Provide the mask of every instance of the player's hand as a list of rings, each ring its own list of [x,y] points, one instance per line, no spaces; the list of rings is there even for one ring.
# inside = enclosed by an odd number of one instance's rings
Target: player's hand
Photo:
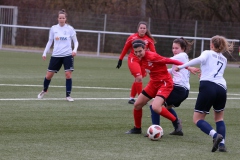
[[[181,70],[176,66],[174,70],[177,72]]]
[[[46,56],[42,56],[42,58],[45,62],[46,59]]]
[[[122,64],[122,60],[119,59],[118,63],[116,67],[117,68],[119,69],[120,68]]]
[[[188,67],[188,69],[192,74],[196,75],[196,74],[201,72],[202,71],[198,68],[192,67]]]
[[[72,52],[72,55],[73,57],[76,56],[76,52]]]
[[[199,80],[201,77],[201,71],[198,75]]]

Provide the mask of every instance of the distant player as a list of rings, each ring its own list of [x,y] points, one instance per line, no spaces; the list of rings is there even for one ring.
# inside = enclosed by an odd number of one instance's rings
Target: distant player
[[[165,102],[165,106],[168,110],[170,112],[176,117],[178,117],[177,114],[173,108],[174,107],[179,107],[182,102],[188,97],[190,88],[189,77],[190,79],[190,71],[184,68],[178,72],[174,70],[176,66],[177,65],[172,65],[172,68],[168,70],[171,75],[172,75],[173,81],[174,86],[172,91],[168,97]],[[191,50],[192,43],[188,41],[183,38],[178,38],[173,41],[172,47],[172,51],[174,55],[171,59],[174,59],[184,63],[188,62],[189,60],[187,53]],[[155,124],[160,125],[160,118],[159,114],[158,114],[152,110],[152,106],[150,105],[152,124]],[[169,134],[172,135],[176,135],[183,136],[183,134],[182,130],[178,131],[175,130]],[[193,73],[195,72],[199,72],[199,68],[192,68]]]
[[[125,45],[123,49],[119,58],[118,64],[116,68],[120,68],[122,64],[122,61],[125,55],[130,51],[129,55],[128,56],[128,66],[131,73],[134,77],[134,81],[132,84],[130,95],[130,98],[128,102],[130,104],[134,104],[135,100],[136,99],[134,99],[137,94],[139,95],[142,91],[142,78],[146,76],[146,72],[143,70],[142,70],[140,65],[139,60],[134,54],[134,51],[132,47],[132,42],[137,39],[140,39],[144,41],[145,43],[145,49],[154,52],[156,52],[154,44],[156,43],[150,32],[147,27],[147,23],[143,21],[139,22],[139,23],[137,28],[138,32],[128,37],[128,38],[125,43]]]
[[[62,9],[62,10],[58,12],[58,24],[51,27],[49,34],[49,39],[43,54],[42,56],[43,60],[46,60],[46,55],[51,46],[53,41],[54,41],[54,47],[53,51],[45,78],[43,84],[43,90],[38,94],[38,98],[41,100],[47,91],[52,78],[54,75],[54,73],[57,73],[63,65],[64,66],[66,81],[66,100],[71,102],[75,100],[70,96],[72,88],[72,72],[74,69],[74,58],[72,57],[76,56],[78,45],[78,41],[76,35],[76,33],[73,27],[66,23],[67,19],[67,15],[64,9]],[[74,49],[72,50],[71,44],[72,40],[74,43]]]
[[[189,66],[198,65],[196,64],[201,64],[201,75],[200,80],[199,93],[197,99],[193,116],[193,121],[196,125],[198,127],[205,133],[213,138],[213,143],[212,152],[215,152],[218,148],[220,152],[226,152],[225,141],[226,129],[225,124],[223,119],[224,115],[224,110],[227,98],[227,87],[226,82],[223,76],[227,63],[227,59],[221,54],[226,52],[231,53],[233,50],[233,43],[227,42],[226,38],[217,35],[211,38],[210,45],[210,50],[206,50],[202,52],[200,56],[186,63],[175,68],[176,72],[183,68]],[[212,106],[214,111],[214,120],[216,124],[216,130],[214,130],[210,124],[205,121],[205,117],[209,112]]]

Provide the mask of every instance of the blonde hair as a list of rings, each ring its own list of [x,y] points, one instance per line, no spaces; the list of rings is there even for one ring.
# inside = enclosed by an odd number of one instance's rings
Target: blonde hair
[[[215,52],[220,53],[227,53],[231,54],[233,51],[234,42],[228,42],[226,38],[222,36],[217,35],[211,38],[211,42],[214,48],[213,49]]]

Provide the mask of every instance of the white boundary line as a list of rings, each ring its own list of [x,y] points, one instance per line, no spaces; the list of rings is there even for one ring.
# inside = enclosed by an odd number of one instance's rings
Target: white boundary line
[[[64,98],[46,98],[42,99],[32,98],[8,98],[4,99],[0,99],[0,101],[27,101],[44,100],[67,100]],[[93,89],[97,89],[114,90],[129,90],[131,89],[123,88],[117,88],[99,87],[77,86],[73,86],[73,88],[78,88]],[[127,100],[130,98],[74,98],[74,100]],[[17,84],[0,84],[0,86],[19,87],[42,87],[42,85],[35,85]],[[226,99],[239,100],[240,98],[240,97],[229,97]],[[63,88],[66,86],[57,86],[51,85],[51,87],[59,88]],[[226,95],[236,96],[240,96],[240,94],[233,94],[229,93]],[[187,98],[187,100],[195,100],[198,98]],[[199,92],[191,92],[190,93],[196,94]]]
[[[8,98],[4,99],[0,99],[0,101],[37,101],[35,100],[40,101],[55,100],[62,100],[66,101],[66,99],[64,98],[46,98],[42,99],[34,98]],[[130,98],[74,98],[74,100],[127,100]],[[240,100],[240,96],[239,98],[226,98],[229,100]],[[198,98],[187,98],[187,100],[195,100]]]
[[[131,90],[128,88],[117,88],[101,87],[97,87],[81,86],[74,86],[71,88],[76,88],[81,89],[79,88],[90,89],[97,89],[112,90]],[[42,85],[35,85],[19,84],[0,84],[0,86],[4,86],[15,87],[15,86],[20,87],[42,87]],[[65,86],[56,86],[52,85],[49,87],[58,88],[65,88]],[[226,95],[239,96],[240,96],[240,94],[235,94],[229,93]],[[198,92],[190,92],[188,93],[198,94]]]
[[[82,86],[74,86],[71,88],[78,88],[93,89],[98,89],[113,90],[129,90],[131,89],[123,88],[116,88],[100,87],[92,87],[84,86],[86,87]],[[34,85],[18,84],[0,84],[0,86],[4,86],[15,87],[15,86],[20,87],[42,87],[42,85]],[[64,88],[67,86],[56,86],[52,85],[49,87],[58,88]]]

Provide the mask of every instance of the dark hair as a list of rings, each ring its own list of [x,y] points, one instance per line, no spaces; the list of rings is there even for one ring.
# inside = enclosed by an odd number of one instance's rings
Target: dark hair
[[[58,13],[58,15],[61,14],[65,14],[66,18],[67,17],[67,13],[66,13],[65,9],[61,9]]]
[[[135,40],[132,42],[132,44],[133,48],[137,48],[140,47],[145,48],[145,42],[139,39]]]
[[[65,10],[66,9],[61,9],[58,13],[58,17],[60,13],[61,14],[64,14],[66,18],[67,18],[67,14]],[[66,21],[65,23],[67,23],[67,20]]]
[[[138,30],[140,25],[142,24],[146,25],[147,29],[146,35],[154,41],[154,44],[157,43],[156,41],[151,34],[151,33],[148,28],[147,22],[143,21],[141,21],[138,23],[137,30]]]
[[[190,42],[185,39],[182,37],[180,38],[178,38],[173,41],[173,43],[176,43],[180,45],[181,49],[185,50],[183,51],[187,53],[191,50],[191,46],[193,45],[193,42]]]

